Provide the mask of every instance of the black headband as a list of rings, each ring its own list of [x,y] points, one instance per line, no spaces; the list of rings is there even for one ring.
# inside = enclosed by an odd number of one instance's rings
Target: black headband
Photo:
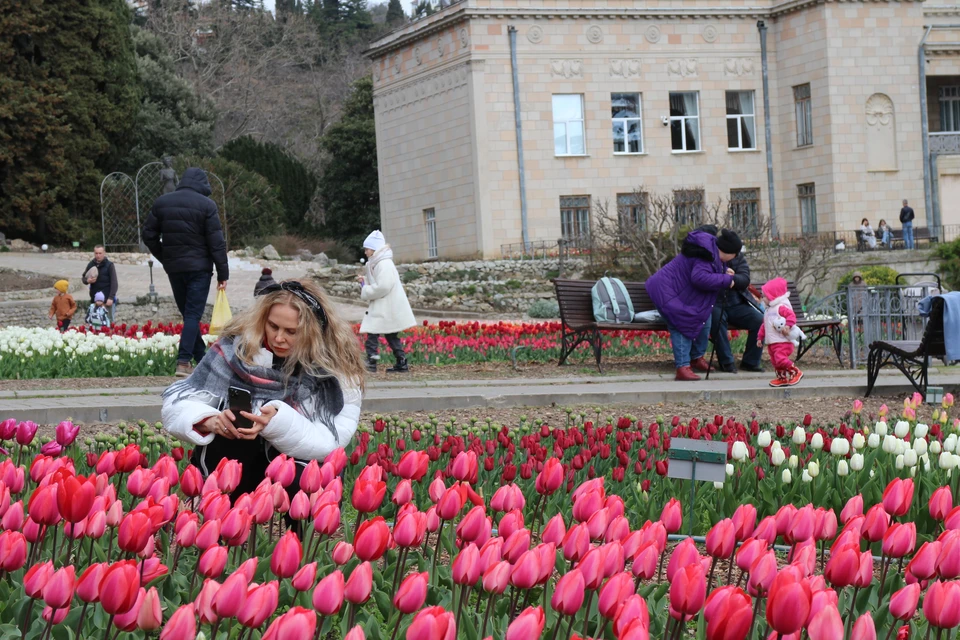
[[[280,283],[273,283],[261,290],[261,295],[281,291],[286,291],[291,293],[300,299],[312,309],[321,326],[321,329],[325,329],[328,323],[328,318],[319,300],[305,289],[301,283],[297,281],[287,281]]]

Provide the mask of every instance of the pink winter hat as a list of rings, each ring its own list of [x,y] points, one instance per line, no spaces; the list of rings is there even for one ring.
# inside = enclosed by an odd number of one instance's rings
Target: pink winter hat
[[[774,300],[786,294],[788,290],[787,281],[783,278],[779,277],[771,280],[764,284],[761,289],[765,297],[769,300]]]

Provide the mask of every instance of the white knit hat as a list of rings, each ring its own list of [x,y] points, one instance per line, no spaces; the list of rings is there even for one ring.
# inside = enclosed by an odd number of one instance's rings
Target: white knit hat
[[[363,248],[377,251],[385,245],[385,239],[381,231],[375,230],[369,234],[363,243]]]

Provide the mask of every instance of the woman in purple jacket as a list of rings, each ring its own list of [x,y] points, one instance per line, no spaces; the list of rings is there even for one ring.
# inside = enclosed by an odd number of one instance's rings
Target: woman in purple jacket
[[[733,259],[741,250],[742,242],[734,231],[723,230],[718,238],[704,231],[696,230],[688,234],[681,247],[681,252],[646,281],[647,292],[666,323],[670,332],[678,381],[693,381],[701,379],[693,370],[705,372],[710,368],[704,357],[707,348],[712,310],[719,292],[734,285],[733,272],[725,267],[725,263]]]

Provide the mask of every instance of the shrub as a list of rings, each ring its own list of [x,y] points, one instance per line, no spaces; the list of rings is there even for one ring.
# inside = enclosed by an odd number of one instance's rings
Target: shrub
[[[945,283],[950,289],[955,290],[960,289],[960,237],[952,242],[938,245],[935,252],[937,257],[941,259],[940,271]]]
[[[421,276],[420,272],[413,270],[407,270],[402,276],[402,282],[406,284],[418,280]]]
[[[860,269],[852,270],[845,274],[838,282],[837,290],[845,290],[853,278],[853,274],[858,271],[861,273],[864,283],[868,285],[892,285],[896,284],[896,279],[899,274],[896,270],[887,266],[878,265],[876,266],[868,266]]]
[[[528,314],[531,318],[544,319],[554,319],[559,317],[559,306],[557,302],[552,300],[537,300],[529,307]]]

